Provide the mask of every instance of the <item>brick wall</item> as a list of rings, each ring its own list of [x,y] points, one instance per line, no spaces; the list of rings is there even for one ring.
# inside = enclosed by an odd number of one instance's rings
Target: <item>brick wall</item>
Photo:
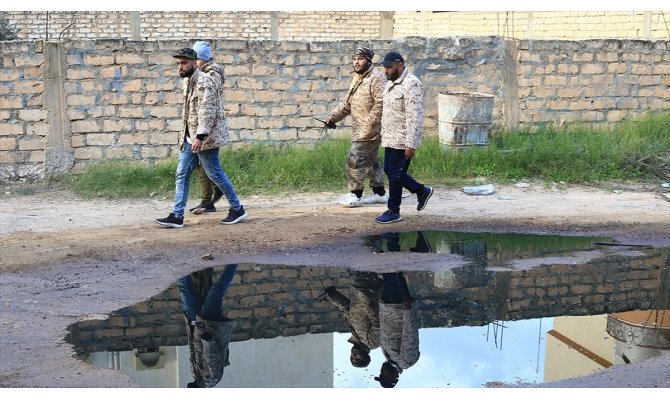
[[[19,39],[59,39],[95,39],[118,38],[141,40],[187,39],[196,37],[242,39],[305,40],[376,39],[383,38],[381,13],[369,11],[349,11],[235,12],[199,11],[183,12],[127,12],[122,11],[106,12],[78,11],[74,12],[12,11],[2,13],[12,27],[18,28]],[[437,37],[454,36],[499,36],[507,38],[543,40],[551,39],[573,40],[618,38],[622,39],[665,40],[670,39],[670,11],[617,11],[481,12],[422,12],[394,12],[389,21],[393,28],[392,37],[423,36]]]
[[[396,12],[394,16],[394,37],[413,36],[423,36],[440,37],[458,35],[482,36],[493,35],[507,38],[545,40],[551,39],[558,40],[608,39],[612,38],[649,40],[670,39],[670,11],[637,11],[566,11],[542,12],[424,12]]]
[[[581,264],[554,264],[521,271],[474,271],[470,268],[460,268],[439,273],[427,272],[405,272],[411,293],[420,303],[420,327],[480,326],[499,320],[515,320],[567,315],[591,315],[641,309],[654,309],[657,305],[661,285],[667,285],[667,254],[657,251],[647,256],[612,256]],[[347,293],[349,282],[345,270],[335,268],[289,267],[241,265],[224,302],[229,311],[228,317],[235,319],[233,341],[326,332],[349,332],[340,311],[325,298],[315,300],[323,291],[321,284],[337,286],[343,293]],[[70,341],[81,351],[92,352],[106,350],[121,351],[146,346],[186,345],[185,327],[179,301],[179,291],[175,285],[145,302],[119,310],[109,319],[80,322],[70,327]],[[450,275],[445,286],[444,274]]]

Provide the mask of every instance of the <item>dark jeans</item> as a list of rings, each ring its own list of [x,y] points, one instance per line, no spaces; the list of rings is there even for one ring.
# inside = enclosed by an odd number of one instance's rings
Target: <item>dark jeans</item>
[[[408,286],[405,278],[402,272],[395,273],[386,273],[382,274],[383,283],[382,285],[381,302],[388,304],[398,304],[402,303],[404,299],[410,297]]]
[[[414,194],[422,193],[424,189],[424,185],[416,181],[407,173],[411,160],[406,159],[404,150],[385,147],[384,166],[384,170],[389,180],[389,190],[388,209],[395,213],[399,213],[402,197],[402,192],[403,188]]]
[[[194,273],[183,277],[178,280],[178,284],[180,292],[180,301],[184,314],[189,321],[196,321],[196,314],[207,320],[220,321],[224,320],[224,314],[223,299],[227,290],[231,283],[237,268],[237,264],[226,265],[220,277],[217,281],[212,283],[213,271],[211,268]],[[205,282],[205,287],[200,286]]]

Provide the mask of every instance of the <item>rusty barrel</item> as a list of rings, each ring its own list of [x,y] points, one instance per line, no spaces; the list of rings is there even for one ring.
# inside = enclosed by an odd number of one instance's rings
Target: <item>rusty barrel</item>
[[[488,145],[491,127],[494,95],[472,92],[448,91],[438,94],[439,139],[442,148],[461,148],[469,146],[475,146]]]

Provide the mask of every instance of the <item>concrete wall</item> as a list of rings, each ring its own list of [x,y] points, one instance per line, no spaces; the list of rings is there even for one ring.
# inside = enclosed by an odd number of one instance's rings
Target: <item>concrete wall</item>
[[[458,37],[436,38],[410,37],[396,40],[326,41],[212,40],[215,60],[226,68],[226,109],[235,147],[248,143],[312,143],[320,138],[320,126],[312,117],[325,117],[343,97],[350,80],[350,61],[354,48],[363,43],[376,51],[374,62],[378,63],[385,52],[396,49],[405,55],[409,69],[423,81],[425,89],[425,136],[438,134],[437,94],[451,89],[494,94],[493,120],[495,128],[578,121],[608,124],[652,110],[670,110],[670,41],[593,40],[580,42],[566,41],[505,41],[498,37]],[[46,175],[82,171],[89,163],[104,159],[123,158],[151,163],[175,156],[178,133],[181,128],[181,92],[172,52],[193,41],[84,40],[55,42],[32,41],[0,42],[0,179],[40,178]],[[345,119],[333,133],[337,137],[348,137],[350,119]]]

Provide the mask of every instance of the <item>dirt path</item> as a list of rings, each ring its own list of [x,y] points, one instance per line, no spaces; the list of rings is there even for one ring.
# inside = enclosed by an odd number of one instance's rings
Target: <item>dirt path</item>
[[[224,211],[198,216],[186,215],[184,229],[167,229],[155,224],[154,219],[169,214],[172,199],[154,199],[123,201],[93,200],[83,201],[68,193],[47,192],[31,196],[14,195],[11,188],[2,189],[0,211],[0,274],[2,281],[0,324],[2,343],[1,386],[96,387],[133,385],[115,371],[90,371],[90,367],[71,358],[69,346],[62,338],[66,325],[81,319],[98,317],[114,310],[143,300],[168,286],[178,277],[207,265],[202,254],[211,253],[217,261],[275,263],[299,265],[348,266],[378,268],[360,244],[360,236],[373,233],[433,229],[469,231],[544,233],[611,236],[621,242],[670,247],[670,202],[655,191],[632,190],[614,191],[578,187],[548,188],[532,185],[526,189],[513,186],[498,187],[495,195],[471,196],[458,190],[438,188],[423,212],[415,211],[416,200],[410,196],[403,200],[402,221],[391,226],[374,223],[374,217],[385,210],[385,205],[369,205],[349,209],[336,205],[337,193],[298,194],[287,196],[250,196],[241,199],[250,216],[243,222],[229,227],[218,222],[226,215]],[[636,382],[642,386],[655,385],[645,379],[665,379],[642,369]],[[431,259],[421,259],[409,268],[431,268]],[[594,382],[574,380],[572,386],[592,386]],[[409,260],[398,258],[388,262],[407,265]],[[625,375],[630,377],[635,367],[630,366]]]

